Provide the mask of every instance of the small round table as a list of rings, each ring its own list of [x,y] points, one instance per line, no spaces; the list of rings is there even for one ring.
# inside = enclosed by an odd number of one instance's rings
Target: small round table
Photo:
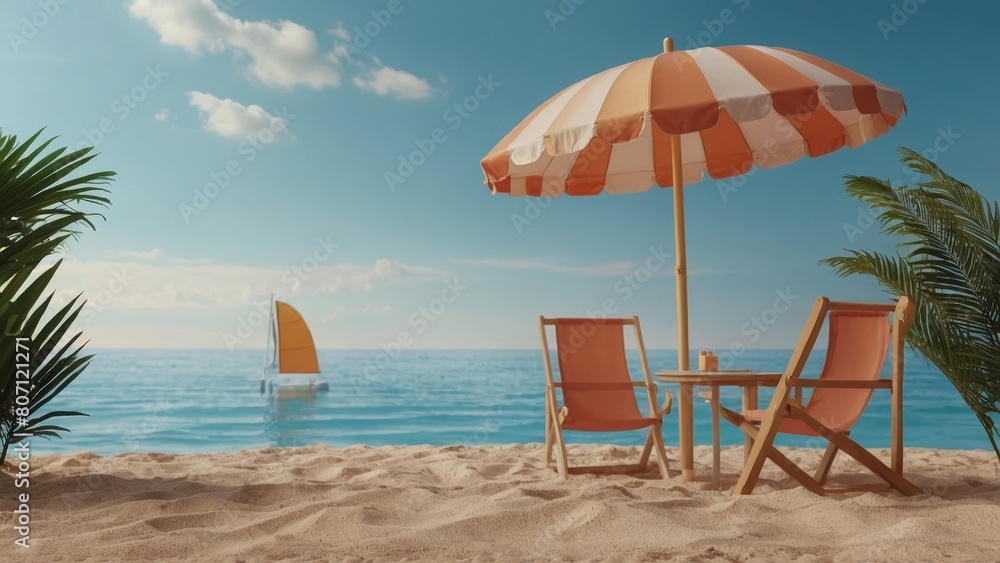
[[[775,386],[784,374],[775,372],[755,372],[750,370],[684,371],[657,371],[656,376],[660,381],[677,383],[679,388],[678,406],[679,430],[679,445],[681,453],[682,478],[688,482],[695,479],[693,457],[693,387],[697,385],[711,387],[711,405],[713,432],[713,483],[719,487],[720,445],[720,415],[719,390],[720,386],[740,386],[743,391],[743,412],[758,409],[758,386]],[[747,436],[744,440],[744,458],[748,454],[752,445],[752,439]]]

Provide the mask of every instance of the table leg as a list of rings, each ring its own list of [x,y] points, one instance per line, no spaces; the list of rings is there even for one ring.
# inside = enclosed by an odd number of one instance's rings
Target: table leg
[[[712,476],[714,486],[719,487],[720,481],[720,390],[718,385],[711,385],[711,404],[712,418],[713,462]]]
[[[679,401],[678,409],[679,443],[681,458],[681,466],[682,480],[689,481],[695,480],[693,457],[693,384],[679,383]]]
[[[742,406],[744,415],[748,410],[756,410],[758,407],[758,387],[755,385],[747,385],[743,387],[743,404]],[[751,436],[744,434],[744,463],[748,458],[754,442]]]

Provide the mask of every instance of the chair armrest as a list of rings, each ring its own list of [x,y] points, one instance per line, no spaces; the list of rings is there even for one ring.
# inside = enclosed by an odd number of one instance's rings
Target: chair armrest
[[[792,410],[804,411],[805,409],[804,405],[799,400],[790,397],[784,407],[784,415],[790,414]]]
[[[647,384],[643,381],[631,381],[631,387],[647,387]],[[557,381],[553,383],[553,388],[562,388],[563,386],[562,381]],[[621,385],[625,385],[623,382]]]
[[[831,380],[809,379],[800,379],[792,386],[802,388],[821,388],[874,389],[891,388],[893,382],[888,379],[866,380]]]
[[[657,412],[657,418],[661,418],[665,415],[670,413],[672,409],[673,397],[671,390],[667,389],[665,391],[664,401],[660,408]]]

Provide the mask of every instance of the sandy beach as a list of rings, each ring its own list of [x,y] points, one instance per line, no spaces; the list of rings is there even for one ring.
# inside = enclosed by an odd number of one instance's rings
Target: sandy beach
[[[32,460],[30,549],[15,547],[10,526],[4,533],[7,556],[40,561],[179,559],[200,561],[425,560],[579,560],[583,559],[716,561],[831,560],[997,560],[996,534],[1000,527],[1000,470],[993,452],[908,449],[906,474],[926,492],[911,499],[892,494],[859,493],[823,499],[795,486],[775,466],[767,464],[755,495],[735,499],[728,494],[742,462],[742,447],[723,450],[723,491],[706,482],[684,483],[677,473],[676,450],[670,450],[673,479],[660,481],[653,464],[645,475],[574,476],[567,482],[543,466],[540,444],[503,446],[312,447],[185,455],[133,453],[104,457],[88,453],[43,456]],[[577,444],[569,452],[576,462],[610,463],[635,457],[636,448]],[[867,479],[846,456],[835,464],[836,481],[847,482]],[[4,503],[10,508],[15,493],[11,477],[0,483]],[[695,450],[702,477],[706,477],[711,448]],[[788,449],[792,459],[819,459],[816,450]]]

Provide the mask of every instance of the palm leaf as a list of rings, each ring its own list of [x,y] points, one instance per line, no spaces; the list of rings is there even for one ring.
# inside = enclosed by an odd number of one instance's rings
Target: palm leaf
[[[849,255],[830,258],[820,262],[830,266],[841,276],[861,274],[872,276],[892,295],[911,295],[918,307],[907,339],[908,344],[946,376],[982,425],[999,459],[1000,453],[997,417],[1000,412],[1000,205],[989,202],[971,187],[946,174],[938,166],[911,150],[900,149],[904,164],[927,180],[916,185],[893,188],[889,182],[870,177],[846,176],[846,192],[874,208],[883,231],[898,238],[900,253],[894,256],[860,250],[848,250]]]
[[[0,135],[0,330],[0,365],[13,366],[19,358],[19,346],[30,346],[30,382],[27,387],[14,370],[0,369],[0,464],[5,459],[8,448],[17,433],[56,438],[67,428],[49,423],[51,419],[83,415],[69,410],[40,411],[86,369],[93,356],[82,354],[81,333],[72,334],[72,325],[85,305],[79,295],[61,307],[52,307],[53,292],[48,288],[61,262],[45,266],[45,261],[78,232],[79,226],[94,229],[93,218],[102,215],[80,209],[80,205],[105,207],[110,204],[105,187],[114,176],[114,171],[79,173],[96,155],[90,147],[71,151],[65,148],[51,149],[54,138],[38,143],[41,130],[21,144],[14,136]],[[17,399],[26,394],[27,405],[19,404]]]

